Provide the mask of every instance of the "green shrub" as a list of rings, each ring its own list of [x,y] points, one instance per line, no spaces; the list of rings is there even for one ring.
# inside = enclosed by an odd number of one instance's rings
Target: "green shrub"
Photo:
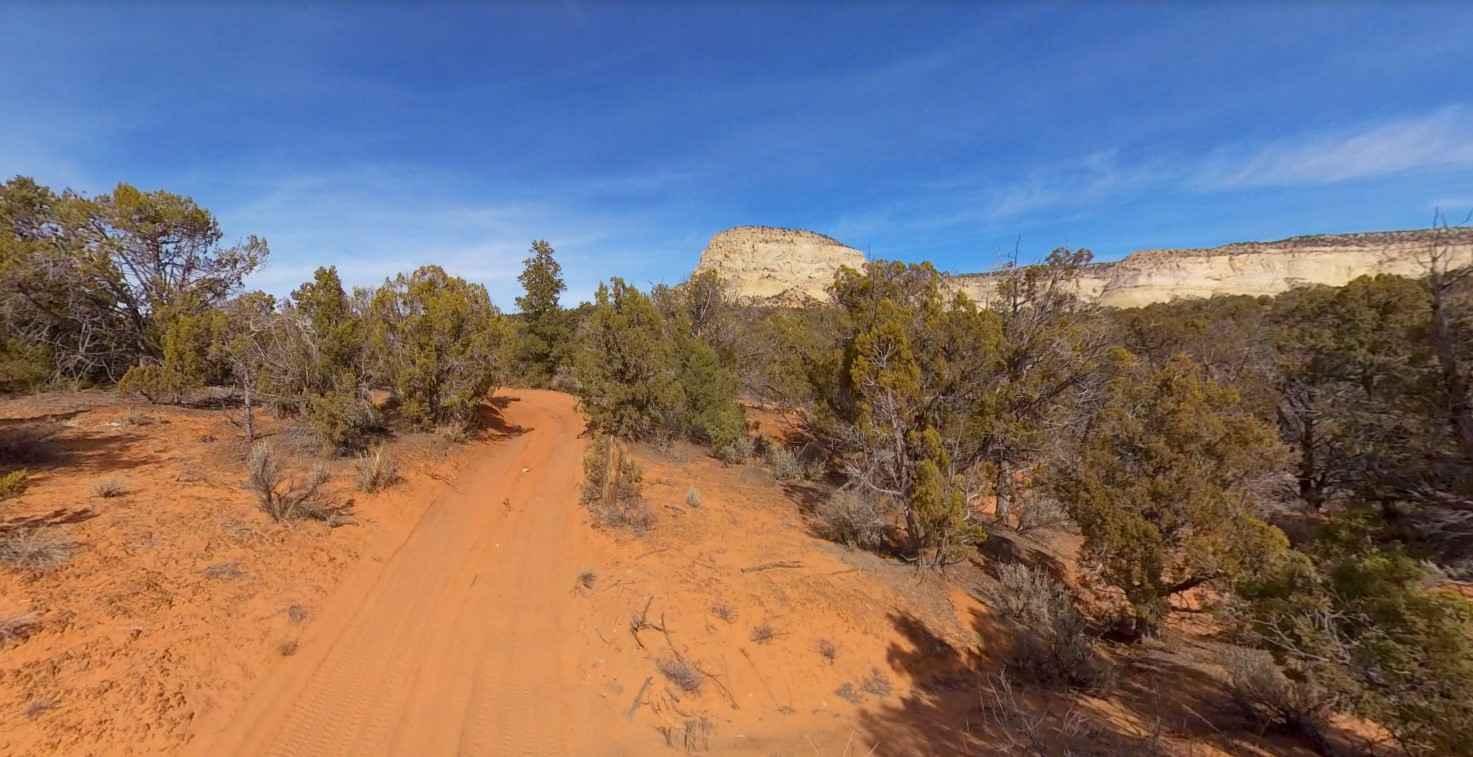
[[[478,407],[494,386],[500,372],[501,342],[506,338],[507,327],[483,286],[449,275],[437,266],[425,266],[406,276],[402,274],[384,284],[373,296],[367,327],[375,371],[392,389],[402,415],[410,424],[426,429],[441,423],[471,424],[475,421]]]
[[[307,421],[326,447],[340,453],[362,449],[372,437],[384,428],[378,410],[357,392],[355,387],[347,386],[308,399],[306,413]]]
[[[28,483],[29,471],[25,469],[18,469],[0,476],[0,500],[11,498],[23,493]]]
[[[1291,552],[1259,577],[1240,583],[1240,626],[1249,640],[1272,652],[1292,679],[1327,693],[1359,715],[1383,725],[1409,755],[1473,755],[1473,603],[1450,590],[1431,587],[1424,566],[1397,548],[1379,544],[1360,517],[1337,520],[1312,547],[1310,554]]]
[[[196,386],[189,378],[165,365],[156,362],[132,366],[117,384],[118,391],[126,395],[142,396],[151,403],[163,403],[176,404],[180,402],[188,391]]]

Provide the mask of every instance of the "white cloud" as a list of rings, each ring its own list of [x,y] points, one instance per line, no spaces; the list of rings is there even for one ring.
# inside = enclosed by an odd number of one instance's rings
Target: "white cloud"
[[[1228,148],[1215,151],[1194,173],[1193,184],[1204,189],[1233,189],[1272,186],[1319,185],[1416,171],[1473,167],[1473,116],[1464,107],[1452,106],[1429,113],[1364,125],[1354,129],[1284,139],[1250,150]]]

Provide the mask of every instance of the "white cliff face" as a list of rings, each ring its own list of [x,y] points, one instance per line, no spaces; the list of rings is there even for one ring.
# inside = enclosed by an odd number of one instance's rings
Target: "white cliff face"
[[[701,256],[695,272],[716,271],[737,297],[747,300],[780,304],[800,304],[807,300],[827,300],[827,290],[839,268],[844,265],[861,271],[865,261],[863,254],[828,237],[809,231],[756,226],[741,226],[720,232],[711,239]]]
[[[1118,262],[1092,266],[1078,282],[1080,296],[1111,307],[1134,307],[1181,298],[1208,297],[1215,295],[1273,295],[1297,286],[1316,284],[1340,286],[1362,275],[1385,273],[1413,277],[1425,275],[1430,252],[1438,245],[1458,264],[1473,264],[1473,229],[1455,229],[1442,232],[1406,231],[1297,237],[1269,243],[1238,243],[1215,248],[1140,251]],[[978,300],[987,300],[997,281],[995,273],[952,277],[953,285]]]
[[[1440,231],[1402,231],[1296,237],[1275,242],[1233,244],[1215,248],[1140,251],[1117,262],[1092,265],[1077,282],[1079,296],[1111,307],[1132,307],[1190,297],[1208,297],[1220,294],[1273,295],[1297,286],[1312,284],[1342,285],[1362,275],[1385,273],[1414,277],[1424,275],[1429,252],[1438,244],[1457,265],[1473,264],[1473,227]],[[827,237],[810,232],[759,227],[739,227],[717,234],[705,250],[696,271],[717,270],[737,296],[753,301],[788,304],[827,299],[826,289],[840,265],[858,268],[865,262],[861,253]],[[989,300],[998,280],[996,273],[950,276],[950,285],[979,301]]]

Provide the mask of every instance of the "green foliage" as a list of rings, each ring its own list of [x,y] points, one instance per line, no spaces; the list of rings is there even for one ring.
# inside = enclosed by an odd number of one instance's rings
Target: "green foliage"
[[[29,471],[25,469],[17,469],[0,476],[0,500],[8,499],[23,493],[28,483]]]
[[[450,421],[464,426],[474,420],[477,408],[494,385],[503,368],[496,359],[509,330],[483,287],[449,275],[437,266],[425,266],[408,275],[401,274],[385,283],[373,296],[366,326],[375,374],[391,387],[403,418],[422,429]]]
[[[1409,754],[1473,755],[1473,604],[1447,589],[1429,588],[1425,569],[1399,548],[1382,544],[1364,514],[1337,518],[1307,553],[1294,552],[1274,564],[1274,569],[1240,585],[1242,629],[1250,640],[1272,652],[1294,680],[1328,691],[1345,707],[1386,727]]]
[[[919,446],[922,456],[916,467],[915,482],[909,501],[908,526],[923,554],[929,554],[928,562],[937,567],[962,559],[966,549],[986,539],[986,531],[973,520],[964,495],[953,478],[942,472],[952,470],[950,459],[944,448],[940,434],[932,427],[921,432]]]
[[[566,289],[560,265],[555,258],[553,247],[544,240],[533,241],[530,256],[524,260],[524,268],[519,277],[525,294],[516,298],[522,325],[517,346],[516,369],[519,377],[531,386],[547,386],[567,359],[567,353],[572,336],[568,314],[560,306],[559,297]]]
[[[832,292],[841,309],[836,347],[809,360],[806,369],[814,404],[805,421],[809,433],[818,440],[866,495],[888,498],[903,506],[910,550],[936,564],[944,564],[981,537],[954,479],[984,458],[994,415],[986,390],[998,356],[999,322],[993,313],[978,310],[965,296],[947,297],[938,272],[930,266],[879,262],[869,264],[864,274],[845,268],[837,274]]]
[[[689,319],[677,311],[667,318],[649,297],[617,278],[598,289],[594,305],[581,326],[574,360],[580,403],[592,429],[622,438],[656,440],[685,436],[706,444],[725,457],[738,457],[737,451],[750,448],[743,411],[736,400],[738,389],[734,376],[722,364],[715,350],[693,332]]]
[[[127,371],[117,385],[118,391],[126,395],[137,395],[143,397],[152,403],[177,403],[182,401],[186,393],[197,385],[184,376],[165,365],[155,363],[137,365]]]
[[[676,348],[665,331],[665,321],[646,296],[617,277],[597,289],[594,306],[580,332],[575,364],[580,405],[592,429],[622,438],[657,439],[671,436],[681,425],[680,420],[686,400],[677,372]]]
[[[110,193],[90,198],[69,191],[58,195],[28,179],[18,177],[0,187],[0,305],[12,330],[28,343],[47,347],[61,376],[83,379],[115,379],[137,363],[165,360],[165,340],[171,321],[186,314],[203,312],[222,303],[268,255],[267,243],[253,236],[229,248],[220,244],[223,235],[213,215],[189,198],[163,191],[144,192],[122,182]],[[189,379],[191,372],[178,365],[169,366],[174,373]]]
[[[1125,592],[1138,632],[1150,629],[1163,617],[1170,595],[1207,583],[1244,575],[1287,546],[1283,534],[1258,518],[1251,483],[1280,464],[1283,454],[1271,428],[1245,410],[1235,391],[1205,377],[1203,369],[1182,355],[1157,368],[1149,368],[1122,350],[1116,356],[1116,373],[1105,388],[1105,400],[1087,423],[1088,431],[1073,456],[1045,473],[1047,483],[1085,535],[1083,558],[1099,567],[1105,580]]]

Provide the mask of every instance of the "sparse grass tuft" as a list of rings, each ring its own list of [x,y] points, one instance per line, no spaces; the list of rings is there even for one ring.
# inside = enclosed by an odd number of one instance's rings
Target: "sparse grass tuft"
[[[280,655],[284,657],[289,657],[295,655],[299,648],[298,640],[290,639],[281,641],[277,646],[277,650]]]
[[[689,693],[696,693],[701,689],[705,677],[701,672],[684,660],[677,658],[666,657],[657,660],[657,667],[664,677],[683,691]]]
[[[836,695],[849,702],[857,705],[862,703],[864,696],[849,682],[844,682],[835,692]]]
[[[722,620],[728,623],[733,623],[737,617],[737,613],[735,609],[723,601],[719,601],[712,605],[712,613]]]
[[[743,434],[714,450],[715,456],[724,462],[731,464],[739,464],[744,462],[752,456],[754,449],[754,443],[750,437]]]
[[[304,606],[293,604],[287,608],[287,616],[290,623],[299,624],[305,622],[310,616],[308,609]]]
[[[28,485],[29,471],[25,469],[17,469],[0,477],[0,500],[8,499],[17,496],[22,493]]]
[[[49,571],[65,563],[76,550],[76,544],[45,529],[38,528],[12,530],[0,534],[0,562],[18,569],[40,572]]]
[[[754,643],[765,644],[776,638],[777,633],[770,623],[763,623],[753,628],[750,637]]]
[[[596,572],[590,569],[586,569],[579,573],[576,580],[576,585],[586,590],[592,590],[596,584],[597,576]]]
[[[357,484],[359,490],[370,493],[379,491],[393,485],[399,479],[397,463],[390,452],[382,445],[361,454],[356,460]]]
[[[33,612],[0,615],[0,646],[24,640],[39,629],[41,625],[39,616]]]
[[[122,483],[115,479],[106,479],[95,484],[93,488],[94,495],[103,498],[112,498],[121,496],[126,493],[126,489]]]
[[[831,665],[835,662],[838,652],[837,646],[831,641],[827,639],[820,639],[817,643],[817,649],[820,655]]]
[[[699,508],[702,504],[702,499],[700,491],[694,487],[690,487],[687,492],[685,500],[686,504],[692,508]]]
[[[860,688],[865,692],[878,697],[884,697],[890,695],[892,688],[889,678],[883,673],[877,669],[872,668],[869,674],[862,680]]]

